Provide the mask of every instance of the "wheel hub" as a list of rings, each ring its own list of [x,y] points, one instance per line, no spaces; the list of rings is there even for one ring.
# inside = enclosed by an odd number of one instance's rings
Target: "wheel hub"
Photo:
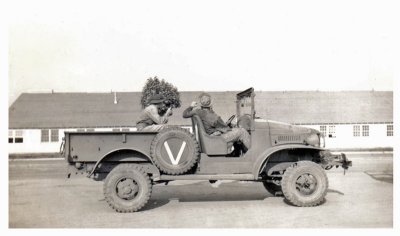
[[[305,195],[310,195],[315,192],[317,186],[317,182],[315,177],[313,175],[309,174],[303,174],[298,177],[296,181],[296,189],[300,194]]]
[[[137,194],[139,189],[139,187],[136,182],[133,179],[127,178],[123,179],[122,179],[117,183],[116,190],[118,197],[119,197],[126,200],[130,200],[134,198]]]

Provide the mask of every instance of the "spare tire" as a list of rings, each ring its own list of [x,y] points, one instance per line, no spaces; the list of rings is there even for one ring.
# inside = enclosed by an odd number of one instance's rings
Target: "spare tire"
[[[181,128],[175,127],[167,128],[162,130],[156,135],[151,144],[150,154],[153,160],[154,164],[158,167],[160,171],[166,174],[170,174],[174,175],[183,174],[190,170],[197,162],[199,158],[199,147],[198,143],[192,134],[186,130]]]

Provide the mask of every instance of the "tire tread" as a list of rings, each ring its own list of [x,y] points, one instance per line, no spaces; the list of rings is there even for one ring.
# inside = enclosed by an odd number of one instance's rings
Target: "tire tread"
[[[282,188],[282,191],[286,199],[292,204],[296,206],[303,207],[311,207],[316,206],[322,203],[323,202],[327,192],[329,185],[328,179],[326,173],[321,166],[316,163],[309,161],[301,161],[297,162],[293,165],[286,169],[286,170],[283,176],[281,184]],[[323,182],[324,180],[326,186],[322,194],[315,199],[315,200],[310,202],[306,202],[302,201],[295,196],[289,189],[289,185],[297,171],[298,170],[296,169],[302,167],[308,167],[315,171],[320,171],[322,172],[324,177]]]
[[[143,167],[141,165],[133,164],[120,164],[111,171],[107,176],[105,181],[103,185],[103,190],[106,201],[112,209],[113,209],[118,212],[122,213],[126,213],[135,212],[139,210],[145,206],[149,200],[151,196],[152,190],[152,184],[150,179],[146,172],[143,171]],[[141,200],[140,204],[134,207],[127,209],[117,207],[114,202],[111,196],[113,190],[111,190],[109,185],[107,184],[113,176],[114,174],[121,173],[130,173],[133,169],[145,177],[146,184],[148,187],[149,191],[145,193],[145,197]]]

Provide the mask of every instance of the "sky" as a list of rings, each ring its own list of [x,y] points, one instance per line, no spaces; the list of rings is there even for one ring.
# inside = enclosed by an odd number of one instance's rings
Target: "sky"
[[[394,62],[394,44],[399,41],[395,34],[398,20],[396,7],[393,1],[244,1],[42,1],[15,1],[9,5],[8,66],[9,75],[8,88],[9,106],[23,92],[99,92],[120,91],[141,91],[147,78],[157,76],[177,86],[179,91],[237,91],[252,87],[258,90],[322,90],[393,90]]]

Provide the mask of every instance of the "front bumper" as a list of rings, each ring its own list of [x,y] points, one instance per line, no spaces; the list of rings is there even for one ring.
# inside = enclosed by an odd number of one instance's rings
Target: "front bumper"
[[[345,170],[352,166],[352,161],[349,160],[344,153],[338,154],[332,154],[332,153],[328,151],[324,151],[320,153],[321,161],[322,166],[326,169],[328,170],[332,168],[334,166],[336,166],[337,169],[340,166]]]

